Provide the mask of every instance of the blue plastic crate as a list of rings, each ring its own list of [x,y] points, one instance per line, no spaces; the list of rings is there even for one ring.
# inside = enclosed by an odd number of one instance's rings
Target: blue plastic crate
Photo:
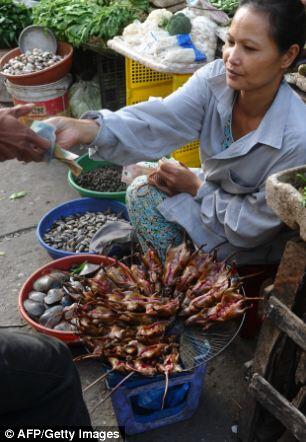
[[[126,434],[137,434],[164,426],[190,418],[197,409],[206,372],[206,365],[201,365],[192,372],[181,373],[174,375],[169,378],[169,386],[164,408],[165,409],[161,410],[162,399],[165,391],[165,377],[160,375],[153,378],[140,376],[133,377],[115,391],[112,396],[113,405],[119,426],[124,427]],[[108,378],[108,385],[111,389],[123,379],[122,375],[111,373]]]

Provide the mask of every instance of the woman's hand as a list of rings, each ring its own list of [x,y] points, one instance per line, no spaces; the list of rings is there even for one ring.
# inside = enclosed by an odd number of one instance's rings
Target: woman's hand
[[[160,165],[156,172],[158,178],[154,182],[155,186],[169,195],[172,196],[183,192],[191,194],[192,196],[196,196],[198,190],[202,183],[202,182],[188,167],[181,163],[179,164],[172,164],[167,162]]]
[[[63,148],[68,150],[75,146],[82,144],[91,144],[95,139],[100,127],[94,120],[81,120],[65,117],[53,117],[46,120],[45,119],[45,123],[52,125],[56,128],[56,141],[59,146]]]
[[[49,141],[39,136],[27,126],[18,121],[19,118],[30,113],[34,105],[30,104],[8,108],[0,109],[0,161],[4,161],[17,158],[16,159],[26,162],[34,161],[36,162],[43,161],[45,152],[49,149],[50,145]]]

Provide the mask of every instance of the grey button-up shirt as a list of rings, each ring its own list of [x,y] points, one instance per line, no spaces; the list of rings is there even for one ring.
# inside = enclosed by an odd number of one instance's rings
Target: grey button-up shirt
[[[284,225],[267,205],[265,195],[265,182],[269,174],[306,163],[306,106],[284,81],[274,100],[258,128],[236,141],[227,149],[223,151],[224,127],[232,110],[234,91],[226,85],[225,68],[222,60],[216,60],[197,71],[183,87],[164,99],[155,99],[113,112],[106,110],[86,114],[83,118],[97,118],[101,126],[97,136],[90,147],[91,158],[98,160],[105,159],[121,165],[125,165],[144,160],[153,160],[169,154],[174,150],[191,141],[200,139],[202,166],[199,175],[203,182],[196,197],[183,193],[166,199],[158,208],[166,219],[181,225],[197,245],[206,244],[205,250],[210,250],[219,245],[218,256],[222,259],[235,251],[239,252],[236,258],[239,264],[260,264],[278,261],[289,232],[284,232]]]

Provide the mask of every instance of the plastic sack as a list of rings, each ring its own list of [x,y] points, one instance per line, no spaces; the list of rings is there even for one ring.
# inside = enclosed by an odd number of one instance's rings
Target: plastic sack
[[[150,2],[155,6],[159,8],[167,8],[175,5],[180,3],[182,1],[180,0],[151,0]]]
[[[187,7],[194,15],[194,16],[198,15],[200,16],[204,15],[208,17],[218,24],[224,26],[229,24],[230,20],[228,15],[224,12],[218,9],[212,5],[209,1],[203,0],[187,0]]]
[[[70,89],[69,92],[70,108],[72,116],[76,118],[79,118],[85,113],[92,110],[100,110],[102,107],[100,87],[97,77],[93,77],[95,78],[90,81],[85,81],[81,80],[73,84]]]
[[[134,230],[130,223],[126,221],[122,220],[107,220],[105,224],[98,230],[92,238],[89,247],[89,251],[97,254],[106,255],[123,255],[127,252],[129,253],[131,249],[131,245],[134,240]]]

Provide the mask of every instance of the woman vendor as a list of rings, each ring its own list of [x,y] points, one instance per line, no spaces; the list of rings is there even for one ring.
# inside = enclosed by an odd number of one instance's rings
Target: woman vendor
[[[131,220],[145,249],[144,238],[155,247],[163,257],[169,244],[181,242],[185,230],[196,245],[205,245],[204,250],[209,251],[218,246],[218,255],[221,260],[236,251],[238,264],[265,264],[278,261],[288,235],[282,223],[267,205],[265,195],[265,183],[268,176],[276,172],[306,163],[306,107],[302,101],[283,80],[284,74],[296,61],[305,43],[306,21],[305,10],[301,0],[242,0],[232,22],[223,53],[223,60],[217,60],[198,70],[185,85],[167,98],[151,100],[113,112],[106,110],[88,113],[80,120],[59,117],[47,120],[57,128],[57,142],[66,149],[78,144],[88,145],[91,158],[95,160],[108,160],[114,163],[124,165],[163,157],[186,143],[200,139],[202,167],[198,174],[181,164],[165,163],[159,167],[160,189],[147,184],[145,176],[138,177],[128,189],[127,200]]]

